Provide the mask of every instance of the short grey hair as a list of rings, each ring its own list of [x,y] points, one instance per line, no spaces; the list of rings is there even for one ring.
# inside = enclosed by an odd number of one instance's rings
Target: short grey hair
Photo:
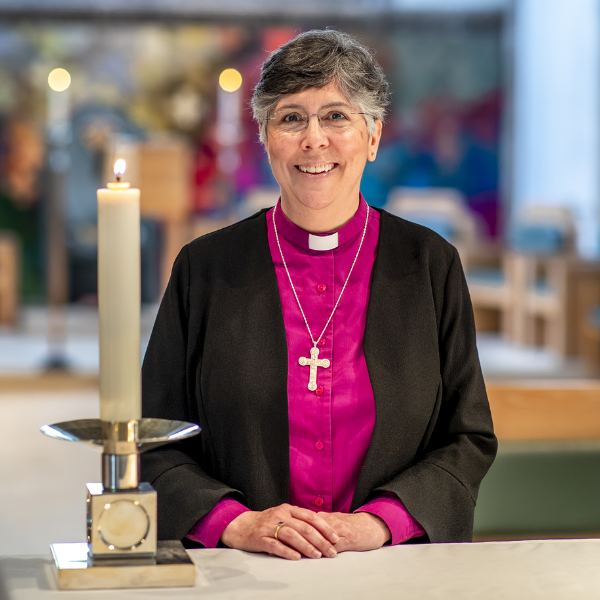
[[[263,65],[260,79],[255,88],[251,103],[254,118],[261,127],[260,138],[264,143],[267,138],[265,125],[271,112],[284,95],[297,93],[310,88],[321,88],[334,81],[343,95],[365,115],[368,133],[372,135],[376,130],[376,120],[384,121],[386,109],[390,102],[389,85],[382,69],[376,61],[371,51],[351,35],[337,30],[312,30],[301,34],[272,53]]]

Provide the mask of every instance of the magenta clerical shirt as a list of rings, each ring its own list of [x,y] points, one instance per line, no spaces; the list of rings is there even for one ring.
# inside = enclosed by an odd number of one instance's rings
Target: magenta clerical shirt
[[[269,246],[275,269],[281,298],[288,350],[288,397],[290,452],[290,504],[316,511],[349,512],[354,491],[370,442],[375,422],[375,404],[363,349],[363,340],[372,275],[379,235],[379,213],[371,209],[363,245],[341,300],[318,345],[320,359],[330,359],[329,368],[317,367],[317,391],[308,390],[309,366],[300,366],[299,357],[309,357],[313,345],[295,298],[276,243],[272,209],[266,214]],[[338,231],[337,247],[325,250],[315,250],[315,237],[288,220],[278,204],[276,214],[280,244],[296,291],[315,340],[319,337],[335,305],[358,250],[367,214],[367,205],[361,194],[359,209],[351,220]],[[373,499],[357,510],[377,515],[385,521],[392,534],[392,545],[426,533],[394,494],[388,493]],[[216,547],[225,528],[232,520],[248,509],[235,500],[226,497],[193,527],[187,536],[207,547]],[[322,238],[320,246],[333,246],[332,238]]]

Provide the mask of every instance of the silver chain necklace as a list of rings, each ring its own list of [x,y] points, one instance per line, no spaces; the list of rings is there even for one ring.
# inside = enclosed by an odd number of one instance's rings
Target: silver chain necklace
[[[290,275],[282,250],[279,239],[276,223],[276,211],[277,205],[275,205],[273,212],[273,222],[276,239],[284,267],[299,308],[310,336],[313,346],[310,351],[310,358],[300,357],[298,363],[302,366],[310,366],[310,370],[308,388],[311,392],[317,390],[317,367],[329,368],[331,362],[327,359],[318,359],[319,351],[317,345],[325,332],[336,310],[351,275],[363,244],[367,228],[369,216],[369,206],[367,203],[367,212],[362,235],[358,249],[347,277],[336,303],[320,335],[316,341],[313,336],[306,317],[301,305]]]

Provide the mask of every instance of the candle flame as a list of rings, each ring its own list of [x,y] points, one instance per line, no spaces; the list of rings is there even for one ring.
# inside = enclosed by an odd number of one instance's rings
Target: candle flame
[[[113,172],[116,178],[119,179],[122,177],[125,172],[126,168],[126,161],[123,159],[118,159],[114,164]]]

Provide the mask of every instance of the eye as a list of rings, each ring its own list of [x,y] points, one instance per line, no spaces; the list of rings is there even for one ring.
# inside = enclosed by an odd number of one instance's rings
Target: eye
[[[343,113],[339,111],[334,111],[327,114],[326,119],[332,121],[340,121],[347,120],[347,116]]]
[[[294,123],[299,122],[303,119],[302,118],[298,113],[290,113],[283,115],[281,119],[281,122],[286,123]]]

